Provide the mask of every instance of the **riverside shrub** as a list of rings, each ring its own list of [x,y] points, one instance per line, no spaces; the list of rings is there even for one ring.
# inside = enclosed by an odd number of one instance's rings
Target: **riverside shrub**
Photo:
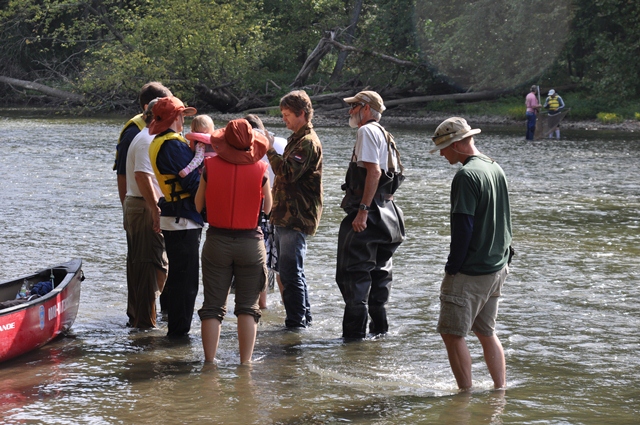
[[[601,112],[597,114],[597,119],[602,123],[607,124],[611,124],[620,123],[625,120],[619,115],[615,113],[609,113]]]

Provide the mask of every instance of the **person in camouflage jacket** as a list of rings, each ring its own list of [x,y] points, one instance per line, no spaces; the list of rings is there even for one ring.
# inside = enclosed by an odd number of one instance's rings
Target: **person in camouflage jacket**
[[[322,211],[323,197],[322,180],[322,146],[314,130],[311,121],[314,112],[307,93],[301,90],[289,93],[281,99],[280,107],[285,125],[294,132],[288,139],[283,154],[279,155],[273,148],[273,137],[267,155],[276,178],[273,187],[273,206],[270,219],[275,227],[275,243],[278,254],[278,269],[284,289],[282,295],[286,313],[285,325],[289,328],[305,328],[312,322],[307,284],[304,271],[304,260],[306,253],[306,237],[316,233]]]

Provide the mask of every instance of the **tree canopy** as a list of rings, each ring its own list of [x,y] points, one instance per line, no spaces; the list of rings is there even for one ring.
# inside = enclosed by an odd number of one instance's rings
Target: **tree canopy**
[[[63,100],[83,99],[90,107],[103,110],[130,108],[144,82],[160,80],[188,103],[203,103],[218,109],[229,108],[210,99],[225,95],[235,107],[274,102],[298,80],[313,94],[354,90],[368,86],[398,97],[501,89],[520,90],[532,83],[571,84],[607,101],[640,97],[640,2],[624,0],[559,0],[550,3],[539,0],[424,0],[0,0],[0,102],[51,102],[50,94],[19,87],[9,82],[23,80],[76,94]],[[295,78],[318,44],[328,33],[334,44],[326,45],[303,81]]]

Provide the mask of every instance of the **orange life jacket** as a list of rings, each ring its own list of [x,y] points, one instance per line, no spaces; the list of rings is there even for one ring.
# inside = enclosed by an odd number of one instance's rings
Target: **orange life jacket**
[[[204,162],[206,171],[207,185],[205,196],[206,201],[207,219],[209,225],[218,228],[240,230],[255,229],[258,225],[259,214],[261,210],[263,195],[262,191],[263,179],[268,165],[263,161],[259,161],[253,164],[239,165],[230,163],[217,156],[206,158]]]

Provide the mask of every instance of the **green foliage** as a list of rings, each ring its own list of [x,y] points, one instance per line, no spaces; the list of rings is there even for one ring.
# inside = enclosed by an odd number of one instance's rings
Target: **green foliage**
[[[266,115],[273,117],[278,117],[282,116],[282,114],[280,110],[278,109],[270,109],[266,111]]]
[[[291,83],[309,55],[316,46],[322,37],[324,32],[347,25],[350,11],[344,0],[263,0],[264,6],[264,14],[269,17],[270,26],[264,30],[264,38],[271,47],[269,54],[264,56],[261,66],[273,74],[272,78],[277,84],[287,86]],[[331,70],[329,64],[325,63],[316,78],[323,77],[326,81]],[[287,79],[279,78],[287,75]]]
[[[438,111],[465,116],[499,116],[517,120],[521,120],[525,118],[524,96],[506,96],[494,101],[464,102],[444,101],[429,102],[424,110],[429,112]],[[572,109],[566,119],[570,120],[591,120],[598,119],[598,115],[602,109],[602,105],[598,98],[583,91],[581,92],[572,92],[562,95],[565,105]],[[640,113],[635,112],[640,108],[640,101],[619,102],[615,108],[610,109],[610,113],[622,119],[630,119],[635,118],[640,120]]]
[[[572,92],[562,96],[566,106],[572,108],[568,119],[581,120],[590,120],[597,119],[597,115],[605,108],[612,113],[614,113],[623,118],[633,119],[634,113],[640,106],[638,99],[618,99],[618,102],[611,104],[607,102],[603,102],[601,97],[592,95],[586,90],[578,92]]]
[[[624,121],[624,118],[619,115],[614,113],[609,113],[601,112],[597,114],[597,120],[605,124],[611,124],[620,123]]]
[[[88,95],[99,108],[116,108],[135,98],[141,85],[150,80],[160,80],[188,103],[196,101],[198,85],[203,84],[211,88],[229,83],[235,95],[269,93],[268,103],[276,105],[280,96],[288,91],[298,71],[326,31],[335,31],[339,41],[362,49],[365,53],[349,53],[339,81],[331,80],[339,51],[331,50],[307,82],[311,91],[325,87],[338,90],[366,85],[381,91],[392,89],[401,94],[450,94],[452,84],[470,90],[516,87],[534,83],[556,86],[575,83],[579,89],[562,97],[571,108],[571,118],[592,119],[603,109],[633,119],[640,91],[640,1],[618,0],[559,0],[550,3],[539,0],[430,0],[373,0],[364,2],[353,40],[343,37],[356,0],[106,0],[95,1],[45,0],[0,0],[0,75],[35,81]],[[487,110],[520,119],[524,109],[520,95],[493,103],[429,104],[429,107],[451,107],[465,113],[481,114]],[[366,53],[373,51],[409,61],[429,64],[429,68],[400,66]],[[3,96],[10,100],[14,92]]]
[[[640,73],[640,2],[625,0],[574,0],[574,10],[575,16],[572,27],[572,34],[566,49],[566,64],[570,74],[600,97],[614,101],[623,98],[640,96],[640,81],[637,77]]]
[[[601,111],[603,106],[600,99],[585,92],[580,92],[576,93],[569,93],[562,95],[564,101],[566,106],[572,108],[569,117],[570,119],[583,120],[591,120],[596,119],[597,113]]]
[[[416,0],[378,0],[363,3],[362,13],[357,27],[356,38],[353,42],[347,43],[367,52],[375,52],[393,56],[399,59],[416,63],[415,67],[400,66],[366,53],[362,54],[350,53],[342,73],[344,81],[356,81],[363,85],[380,90],[387,87],[394,87],[406,90],[413,90],[424,93],[430,90],[435,81],[431,70],[418,66],[422,61],[419,54],[420,50],[416,39],[415,20]]]
[[[494,115],[507,117],[513,119],[524,119],[526,110],[524,103],[524,97],[510,96],[500,97],[497,101],[487,101],[468,103],[464,104],[464,113],[471,115]]]
[[[526,117],[526,107],[522,105],[520,106],[515,106],[511,107],[506,110],[506,116],[512,119],[525,119]]]
[[[541,0],[518,1],[514,0],[480,0],[471,2],[464,0],[436,0],[427,2],[417,2],[417,30],[423,57],[448,79],[465,89],[481,90],[511,88],[527,82],[539,75],[555,61],[567,38],[569,30],[568,0],[559,0],[552,2]]]
[[[58,0],[9,0],[4,7],[0,9],[0,55],[3,59],[0,63],[0,74],[20,78],[37,79],[44,83],[52,79],[69,81],[81,65],[82,53],[87,44],[87,37],[83,37],[84,42],[74,42],[60,33],[63,28],[72,28],[80,21],[84,26],[86,21],[78,19],[82,16],[75,3],[67,4]],[[59,85],[58,81],[52,85]]]
[[[150,0],[147,7],[154,13],[144,13],[128,31],[122,43],[108,43],[93,51],[81,79],[81,87],[87,92],[118,96],[125,92],[136,92],[145,82],[155,80],[161,81],[171,89],[175,95],[187,100],[194,97],[194,87],[201,83],[212,87],[233,81],[239,89],[246,87],[248,72],[259,67],[260,60],[266,53],[262,31],[266,24],[260,17],[260,3],[252,0],[221,4],[211,1],[169,0]]]
[[[496,116],[505,117],[516,120],[525,119],[525,115],[526,109],[524,105],[524,99],[516,96],[503,97],[495,101],[461,102],[456,102],[452,100],[429,102],[426,108],[428,112],[438,111],[465,116]]]

